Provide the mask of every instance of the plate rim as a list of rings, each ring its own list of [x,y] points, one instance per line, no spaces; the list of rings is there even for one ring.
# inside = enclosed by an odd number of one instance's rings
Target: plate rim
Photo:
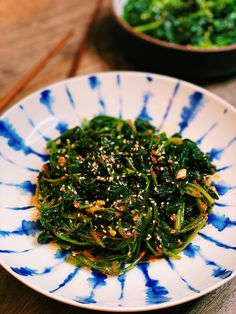
[[[30,282],[22,276],[14,272],[0,256],[0,264],[5,270],[22,283],[37,292],[45,296],[60,302],[77,307],[98,311],[113,312],[139,312],[155,310],[167,308],[179,305],[199,298],[215,290],[221,286],[232,280],[236,277],[236,269],[233,269],[231,276],[225,278],[208,288],[203,289],[200,293],[183,298],[176,301],[168,301],[163,303],[141,306],[127,306],[125,305],[121,307],[117,306],[104,306],[92,304],[87,304],[76,302],[65,297],[48,292],[34,284]],[[117,75],[134,76],[151,76],[158,79],[175,82],[177,81],[191,88],[194,88],[220,103],[234,114],[236,119],[236,108],[222,97],[194,83],[175,77],[151,72],[141,71],[127,71],[107,71],[93,72],[57,81],[54,83],[40,87],[32,93],[14,103],[11,107],[7,109],[0,115],[0,119],[4,119],[22,103],[33,98],[45,89],[51,89],[70,82],[82,80],[94,75],[99,77],[102,76],[113,77]]]
[[[225,100],[223,97],[218,95],[204,87],[201,86],[195,83],[190,82],[190,81],[173,76],[146,71],[132,70],[133,71],[122,70],[118,70],[110,71],[108,70],[106,71],[90,72],[86,74],[74,76],[74,77],[63,79],[55,82],[48,85],[44,85],[34,91],[28,95],[18,100],[14,103],[8,108],[6,108],[0,116],[0,119],[4,118],[8,114],[20,105],[21,102],[26,101],[35,96],[41,91],[45,89],[51,89],[65,83],[75,81],[79,79],[84,79],[91,76],[109,76],[116,75],[120,74],[130,76],[134,75],[137,76],[150,76],[148,75],[158,78],[175,82],[177,81],[186,85],[193,88],[194,87],[208,95],[216,100],[220,102],[231,110],[236,114],[236,107],[232,105],[229,101]]]
[[[230,276],[226,278],[212,286],[206,289],[204,289],[196,295],[188,296],[182,299],[175,301],[169,301],[152,305],[140,306],[130,306],[132,307],[124,306],[121,307],[117,306],[105,306],[89,304],[80,303],[66,298],[62,296],[50,293],[39,287],[29,282],[23,277],[12,271],[10,267],[4,262],[0,258],[1,266],[19,281],[33,290],[47,297],[66,304],[81,308],[98,311],[113,312],[141,312],[155,310],[163,309],[179,305],[198,299],[203,296],[215,290],[228,282],[232,280],[236,277],[236,273],[235,269]]]

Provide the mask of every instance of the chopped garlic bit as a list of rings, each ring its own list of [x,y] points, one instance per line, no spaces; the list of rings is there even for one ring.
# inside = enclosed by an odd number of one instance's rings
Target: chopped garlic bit
[[[176,176],[177,181],[178,180],[181,179],[185,179],[187,175],[187,170],[184,168],[183,168],[179,170]]]
[[[97,206],[101,206],[105,205],[105,201],[103,200],[97,200],[96,203]]]

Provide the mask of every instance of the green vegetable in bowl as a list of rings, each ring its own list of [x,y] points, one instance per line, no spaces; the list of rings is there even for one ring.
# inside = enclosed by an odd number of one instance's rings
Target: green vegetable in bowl
[[[130,25],[134,27],[136,31],[147,34],[155,38],[177,44],[203,48],[218,47],[229,45],[236,43],[236,0],[128,0],[124,8],[123,17]]]
[[[49,161],[44,165],[38,177],[38,196],[40,219],[43,229],[38,239],[39,243],[56,242],[63,250],[69,250],[68,261],[78,266],[98,269],[105,274],[116,275],[123,273],[134,267],[137,263],[155,258],[168,257],[179,258],[178,254],[186,247],[198,232],[207,223],[208,214],[218,197],[210,183],[209,178],[215,172],[215,168],[211,163],[208,156],[201,151],[194,142],[188,139],[184,139],[178,134],[169,137],[164,133],[158,133],[153,125],[140,119],[134,122],[107,116],[98,116],[89,121],[85,121],[83,125],[69,130],[56,139],[48,143],[50,154]]]

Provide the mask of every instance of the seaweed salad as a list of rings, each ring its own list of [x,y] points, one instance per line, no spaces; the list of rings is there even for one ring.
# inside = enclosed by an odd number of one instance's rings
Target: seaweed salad
[[[107,275],[119,275],[131,269],[140,262],[163,257],[180,258],[179,254],[206,224],[209,212],[218,196],[210,183],[210,177],[216,170],[210,161],[209,156],[203,153],[192,140],[184,139],[179,133],[167,138],[166,133],[158,133],[157,129],[148,122],[138,118],[134,121],[108,116],[97,116],[89,121],[85,120],[82,125],[68,130],[59,137],[49,142],[47,146],[50,153],[48,162],[44,164],[38,178],[38,196],[40,220],[43,229],[38,238],[39,243],[55,242],[68,253],[66,259],[77,266],[96,269]]]
[[[128,0],[124,8],[123,17],[130,25],[134,27],[136,31],[147,34],[155,38],[178,44],[204,48],[219,47],[229,45],[236,43],[236,0],[149,0]]]

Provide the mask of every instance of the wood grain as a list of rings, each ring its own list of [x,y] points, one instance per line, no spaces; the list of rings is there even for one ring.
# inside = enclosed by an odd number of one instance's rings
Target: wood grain
[[[0,109],[4,108],[12,101],[27,84],[42,70],[44,66],[48,64],[53,57],[64,47],[70,38],[73,34],[72,30],[62,37],[56,42],[44,56],[25,73],[6,93],[2,99],[0,99]]]
[[[96,0],[33,0],[0,0],[0,97],[37,61],[60,36],[71,28],[75,28],[75,34],[68,44],[30,83],[7,107],[38,89],[65,78],[72,63],[79,42],[88,22]],[[99,17],[90,38],[89,47],[80,65],[79,74],[84,74],[93,72],[113,70],[145,70],[140,66],[127,59],[117,42],[113,32],[116,26],[110,11],[110,0],[105,0]],[[24,313],[28,314],[47,313],[97,313],[92,311],[76,308],[50,299],[36,292],[24,285],[0,267],[0,314]],[[171,313],[204,314],[236,314],[236,277],[224,285],[205,296],[185,304],[157,312],[167,314]],[[202,86],[224,98],[236,107],[236,76],[216,82],[197,82]]]

